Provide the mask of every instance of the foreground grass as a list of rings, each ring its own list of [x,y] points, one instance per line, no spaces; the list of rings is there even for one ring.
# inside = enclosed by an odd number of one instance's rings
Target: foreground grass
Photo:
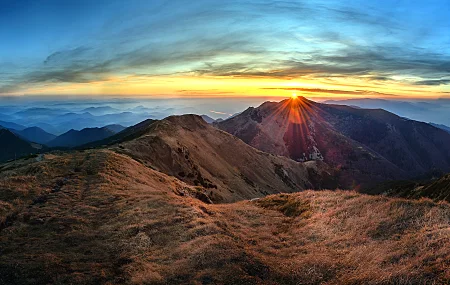
[[[0,171],[0,284],[288,284],[450,284],[450,206],[446,203],[435,203],[429,200],[410,200],[363,195],[352,192],[334,191],[307,191],[295,194],[278,194],[254,201],[244,201],[231,204],[210,205],[193,198],[198,191],[174,178],[152,170],[127,157],[106,151],[91,151],[46,158],[41,162],[4,167]]]

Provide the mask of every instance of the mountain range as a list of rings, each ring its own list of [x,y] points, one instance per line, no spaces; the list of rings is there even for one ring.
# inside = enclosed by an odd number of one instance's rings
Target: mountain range
[[[46,144],[56,138],[56,135],[51,134],[38,127],[31,127],[21,130],[10,129],[10,132],[11,131],[20,137],[30,142],[33,142],[41,144]]]
[[[79,131],[73,129],[61,135],[46,143],[50,147],[75,147],[104,139],[109,137],[125,129],[123,126],[117,125],[110,125],[100,128],[85,128]]]
[[[241,139],[215,127],[196,115],[171,116],[162,120],[147,120],[101,140],[77,147],[77,151],[51,151],[36,157],[27,157],[0,165],[0,284],[350,284],[449,284],[448,268],[450,236],[448,232],[450,205],[442,201],[449,198],[448,175],[405,192],[385,191],[392,197],[363,195],[354,191],[322,190],[339,186],[342,181],[342,172],[360,174],[357,169],[337,167],[328,158],[350,159],[349,154],[364,156],[353,159],[368,169],[378,165],[405,172],[374,150],[356,140],[360,130],[372,135],[385,134],[384,139],[393,137],[380,126],[387,123],[398,129],[438,132],[436,128],[413,122],[412,126],[391,114],[358,111],[333,106],[329,107],[306,101],[295,103],[286,101],[279,103],[266,103],[258,108],[250,109],[222,123],[237,126],[247,117],[249,127],[241,128],[238,135],[251,133]],[[263,152],[245,142],[253,144],[280,151],[280,155]],[[276,135],[260,134],[271,127],[282,132]],[[306,144],[299,143],[301,131],[309,132]],[[335,146],[336,157],[330,155],[323,145]],[[11,140],[20,138],[7,130],[2,130]],[[338,142],[322,142],[325,138],[323,132]],[[435,199],[409,200],[400,197],[427,198]],[[297,151],[291,146],[298,142],[302,151]],[[269,116],[278,122],[278,129],[269,120]],[[310,187],[322,191],[307,191]],[[377,169],[373,173],[384,173]]]
[[[216,124],[217,127],[234,135],[256,148],[269,153],[285,156],[297,161],[321,160],[336,169],[342,187],[346,188],[375,183],[380,181],[400,179],[417,176],[436,169],[450,172],[450,134],[443,130],[422,122],[407,119],[381,109],[364,109],[341,105],[321,104],[300,97],[296,99],[289,99],[279,102],[267,102],[257,108],[249,108],[237,116]]]

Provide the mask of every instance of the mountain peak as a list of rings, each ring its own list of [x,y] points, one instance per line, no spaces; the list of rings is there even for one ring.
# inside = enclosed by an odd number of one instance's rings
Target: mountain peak
[[[331,166],[341,170],[341,183],[350,187],[354,180],[360,183],[368,183],[417,175],[435,168],[450,170],[450,146],[441,142],[450,140],[450,135],[427,124],[405,119],[384,110],[354,108],[342,105],[332,105],[317,103],[303,97],[285,99],[279,102],[266,102],[256,108],[250,108],[237,116],[216,124],[217,127],[234,135],[256,148],[269,153],[286,156],[297,161],[322,160]]]

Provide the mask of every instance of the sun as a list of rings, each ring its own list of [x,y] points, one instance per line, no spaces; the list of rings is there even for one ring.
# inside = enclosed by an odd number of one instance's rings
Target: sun
[[[292,99],[297,99],[297,97],[298,97],[296,93],[292,93],[291,98]]]

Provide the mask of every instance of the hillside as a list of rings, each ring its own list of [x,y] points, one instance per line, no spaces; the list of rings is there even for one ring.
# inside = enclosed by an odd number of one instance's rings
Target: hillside
[[[449,133],[450,133],[450,127],[447,126],[442,124],[428,123],[431,125],[441,129]]]
[[[430,198],[436,201],[445,201],[450,202],[450,173],[437,179],[414,180],[398,181],[392,181],[379,184],[372,188],[368,189],[368,192],[372,194],[382,194],[397,197],[402,197],[415,199],[419,198],[424,197]]]
[[[86,144],[96,141],[102,140],[111,136],[115,134],[115,132],[107,127],[101,128],[86,128],[79,131],[73,129],[63,134],[48,142],[47,145],[51,147],[75,147]]]
[[[20,138],[16,135],[10,131],[6,129],[0,129],[0,163],[12,159],[19,158],[22,156],[32,154],[37,152],[41,147],[40,145],[32,144]]]
[[[219,128],[237,136],[247,143],[261,150],[271,153],[286,156],[298,161],[321,160],[339,170],[341,183],[349,187],[359,183],[372,184],[380,181],[400,179],[420,175],[431,170],[439,169],[446,172],[450,171],[450,135],[444,131],[425,123],[405,119],[380,109],[364,109],[338,105],[321,104],[300,97],[296,99],[290,99],[279,102],[267,102],[256,108],[250,108],[238,115],[215,125]]]
[[[38,127],[30,127],[22,130],[10,130],[14,133],[30,142],[33,142],[41,144],[45,144],[52,140],[56,138],[56,136],[47,132],[42,129]]]
[[[446,203],[437,204],[426,200],[417,201],[361,195],[354,192],[307,191],[295,194],[274,195],[255,201],[245,201],[229,204],[206,204],[195,198],[198,189],[143,165],[126,156],[102,149],[58,155],[46,154],[41,161],[23,160],[0,166],[0,284],[331,284],[448,284],[450,280],[450,206]]]
[[[333,178],[333,170],[323,163],[319,161],[307,163],[299,163],[286,158],[261,152],[249,146],[235,137],[211,126],[199,116],[194,115],[171,116],[163,120],[151,123],[140,136],[130,140],[121,142],[111,147],[115,151],[126,154],[152,168],[173,176],[192,185],[204,186],[207,190],[206,194],[212,201],[221,202],[229,202],[283,192],[295,192],[305,189],[313,188],[318,189],[336,188],[338,184]]]

